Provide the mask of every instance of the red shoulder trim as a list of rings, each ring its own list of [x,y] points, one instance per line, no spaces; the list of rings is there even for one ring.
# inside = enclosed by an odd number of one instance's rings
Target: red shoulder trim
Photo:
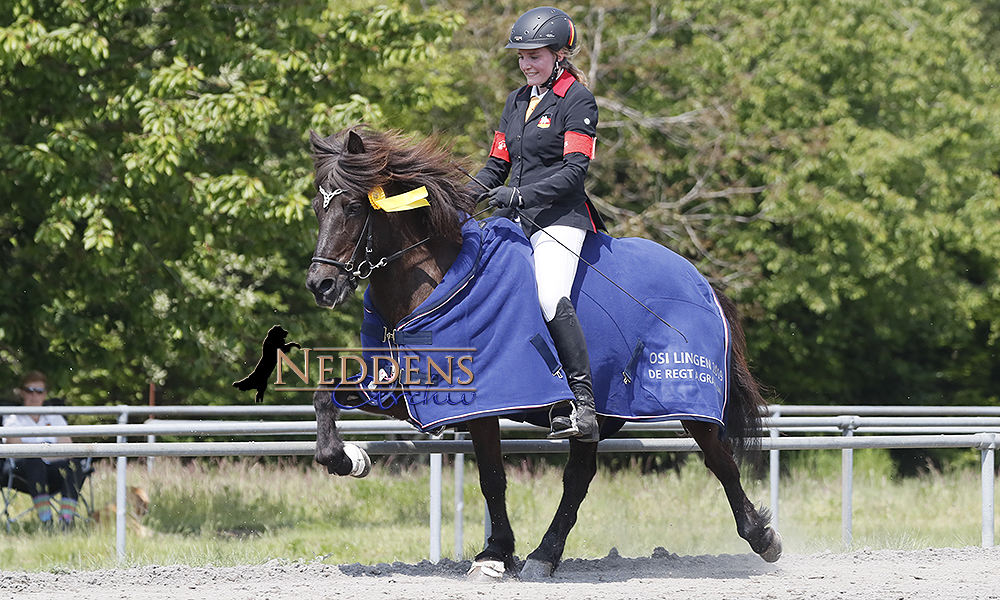
[[[582,153],[592,160],[594,159],[596,151],[596,138],[574,131],[566,131],[564,135],[564,156],[576,152]]]
[[[564,70],[553,86],[552,90],[558,97],[564,97],[573,83],[578,80],[567,70]]]
[[[584,203],[585,208],[586,208],[591,225],[591,231],[597,233],[598,229],[595,222],[594,223],[593,215],[591,211],[591,204],[588,199],[588,201]]]
[[[496,130],[493,143],[489,156],[494,157],[509,163],[510,159],[505,140],[505,133]]]

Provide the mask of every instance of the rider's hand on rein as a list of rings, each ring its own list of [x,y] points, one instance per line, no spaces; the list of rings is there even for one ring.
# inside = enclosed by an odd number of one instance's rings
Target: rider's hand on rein
[[[520,192],[516,187],[504,186],[500,186],[490,190],[487,194],[490,206],[497,208],[515,208],[521,206],[523,202]]]

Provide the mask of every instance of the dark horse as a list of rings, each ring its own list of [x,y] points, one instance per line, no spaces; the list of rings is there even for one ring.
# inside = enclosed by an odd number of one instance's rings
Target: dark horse
[[[370,278],[368,297],[386,324],[396,325],[431,295],[458,256],[462,245],[461,226],[477,205],[475,195],[455,181],[456,172],[446,152],[428,140],[413,142],[398,136],[357,127],[324,139],[311,133],[317,192],[312,204],[320,225],[315,252],[306,283],[320,306],[333,308],[353,293],[360,278]],[[719,292],[718,299],[732,332],[728,379],[730,402],[725,414],[726,438],[720,439],[719,424],[697,420],[683,420],[684,427],[702,449],[706,465],[722,483],[736,521],[738,534],[766,561],[775,562],[781,554],[781,538],[769,525],[769,511],[755,508],[743,490],[735,457],[754,447],[765,402],[745,360],[745,342],[734,304]],[[497,416],[465,420],[475,450],[481,485],[491,520],[491,534],[483,551],[478,554],[469,578],[497,577],[514,570],[514,536],[505,505],[506,482]],[[526,558],[521,577],[548,577],[561,560],[566,540],[596,470],[597,444],[571,440],[562,498],[554,518],[537,548]],[[367,472],[357,456],[357,448],[344,444],[336,428],[337,406],[358,406],[363,410],[407,421],[406,403],[378,406],[364,403],[356,392],[338,390],[332,403],[330,391],[317,391],[314,397],[317,425],[316,460],[333,473],[345,475]],[[398,213],[374,209],[368,195],[373,188],[380,187],[391,197],[422,187],[426,187],[429,206]]]

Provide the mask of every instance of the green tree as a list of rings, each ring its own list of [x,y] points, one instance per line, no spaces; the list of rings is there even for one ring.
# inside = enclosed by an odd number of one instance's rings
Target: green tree
[[[926,2],[868,3],[851,0],[817,4],[764,1],[718,11],[703,10],[709,47],[727,59],[705,67],[715,81],[732,90],[724,107],[741,131],[726,146],[752,149],[741,161],[747,181],[767,187],[749,213],[756,217],[745,227],[732,228],[718,243],[727,252],[753,259],[751,285],[738,290],[738,297],[758,310],[751,338],[766,379],[783,382],[779,392],[797,401],[861,403],[997,403],[996,343],[1000,332],[1000,189],[996,174],[1000,98],[993,87],[997,71],[976,50],[976,13],[957,3]]]
[[[473,162],[484,160],[505,96],[524,82],[504,41],[517,15],[535,5],[519,1],[425,0],[375,8],[373,1],[212,4],[179,1],[90,3],[16,0],[0,9],[0,264],[0,385],[26,367],[43,367],[93,401],[129,401],[152,379],[186,401],[234,401],[222,391],[254,361],[263,332],[277,321],[293,331],[292,339],[339,345],[352,341],[357,308],[320,312],[301,284],[315,235],[307,200],[313,194],[305,139],[308,128],[325,134],[359,121],[440,137]],[[583,49],[576,61],[589,76],[601,109],[598,152],[588,183],[593,199],[611,219],[613,233],[656,238],[694,261],[744,307],[757,372],[785,401],[845,403],[999,403],[1000,232],[997,148],[1000,123],[993,6],[979,0],[917,1],[677,0],[673,2],[590,0],[567,7],[582,32]]]
[[[997,152],[1000,105],[989,41],[976,27],[992,26],[968,2],[839,0],[819,3],[794,0],[680,0],[672,3],[595,0],[566,7],[582,33],[583,51],[576,62],[588,73],[601,110],[598,151],[588,182],[593,199],[613,220],[613,233],[654,238],[692,259],[744,307],[757,373],[786,401],[802,403],[999,403],[1000,373],[996,352],[1000,325],[1000,214]],[[532,5],[521,2],[486,3],[449,1],[446,6],[469,16],[469,28],[455,42],[462,48],[476,48],[481,69],[471,76],[488,127],[494,125],[505,95],[523,82],[503,41],[514,18]],[[490,140],[480,133],[481,148]]]
[[[51,373],[55,388],[88,403],[130,402],[142,397],[147,381],[165,385],[169,402],[249,402],[228,385],[253,366],[264,334],[276,322],[291,330],[291,338],[304,343],[346,345],[354,338],[356,311],[325,312],[317,308],[302,284],[315,237],[309,203],[314,193],[307,141],[308,129],[328,133],[359,121],[374,121],[417,102],[416,95],[367,97],[372,72],[430,61],[458,23],[453,18],[430,11],[415,16],[404,7],[371,7],[364,3],[271,2],[211,3],[182,0],[123,0],[104,2],[12,0],[0,11],[0,270],[0,381],[8,390],[22,370],[39,367]]]

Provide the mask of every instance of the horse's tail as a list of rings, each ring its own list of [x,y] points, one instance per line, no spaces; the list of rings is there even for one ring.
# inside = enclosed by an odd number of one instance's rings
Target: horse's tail
[[[729,400],[726,411],[726,437],[738,461],[748,462],[756,466],[761,460],[760,450],[763,416],[766,411],[767,403],[763,396],[763,389],[751,373],[746,357],[746,340],[737,305],[724,294],[716,289],[716,294],[731,332],[731,344],[729,378]]]

